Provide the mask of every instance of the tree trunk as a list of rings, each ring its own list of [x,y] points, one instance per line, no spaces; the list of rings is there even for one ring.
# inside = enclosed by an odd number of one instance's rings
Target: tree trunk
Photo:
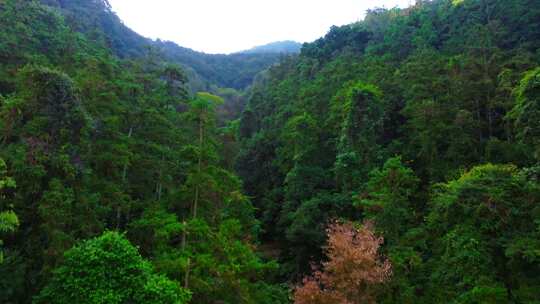
[[[203,118],[201,113],[199,120],[199,149],[198,162],[197,173],[199,177],[202,171],[202,153],[204,136],[203,122]],[[198,182],[195,186],[195,195],[193,205],[193,219],[196,219],[200,193],[200,186]],[[190,265],[191,261],[188,257],[186,272],[184,278],[184,288],[188,289],[189,283]],[[186,246],[187,234],[186,229],[184,229],[182,240],[182,247],[184,252]]]
[[[128,162],[124,163],[122,177],[122,182],[125,183],[127,176],[127,163]],[[133,131],[133,127],[130,127],[130,129],[128,134],[128,138],[129,140],[132,136]]]
[[[187,289],[189,288],[189,281],[190,265],[190,258],[188,258],[187,263],[187,268],[184,279],[184,288]]]
[[[116,224],[116,229],[119,229],[120,225],[121,217],[121,205],[117,206],[116,218],[117,223]],[[123,166],[122,179],[122,185],[125,185],[127,177],[127,162],[125,162]],[[133,127],[130,127],[130,129],[128,133],[128,139],[131,138],[133,131]]]
[[[158,201],[161,200],[162,194],[162,181],[163,169],[164,155],[162,155],[160,166],[160,168],[158,176],[158,180],[156,186],[156,197]]]
[[[199,177],[202,171],[202,160],[203,138],[203,123],[202,114],[199,120],[199,147],[198,164],[197,173]],[[198,182],[195,186],[195,195],[193,209],[193,218],[197,218],[197,212],[200,192],[199,188],[200,186]]]
[[[182,242],[181,249],[182,247],[182,252],[185,252],[187,240],[187,225],[185,219],[183,222],[184,227],[182,235]],[[190,264],[190,260],[188,257],[188,262],[186,270],[184,277],[184,287],[187,289],[189,285],[189,280]]]

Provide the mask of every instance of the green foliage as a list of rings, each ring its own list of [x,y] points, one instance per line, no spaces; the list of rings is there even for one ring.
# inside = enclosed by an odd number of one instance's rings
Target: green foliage
[[[382,106],[380,101],[382,93],[375,87],[361,83],[357,83],[348,87],[337,95],[334,99],[332,106],[334,113],[334,119],[340,127],[338,138],[337,151],[335,166],[336,179],[343,189],[347,191],[351,191],[360,187],[365,180],[367,174],[383,153],[378,145],[382,131],[383,115],[382,110]]]
[[[0,214],[0,232],[4,233],[9,232],[13,232],[19,224],[18,218],[17,218],[16,214],[12,211],[5,211],[1,213]]]
[[[393,274],[376,301],[383,303],[528,303],[539,302],[539,168],[539,123],[540,2],[527,0],[446,0],[418,1],[412,8],[371,9],[363,21],[331,29],[325,37],[304,45],[300,54],[290,57],[273,54],[205,55],[162,41],[151,42],[128,29],[112,11],[108,1],[0,0],[0,230],[5,261],[0,264],[0,303],[96,303],[186,303],[190,295],[193,303],[287,303],[287,289],[323,259],[326,225],[336,218],[351,221],[371,220],[385,241],[380,250],[393,264]],[[145,261],[122,235],[107,230],[123,231],[149,261]]]
[[[385,237],[386,250],[393,266],[393,276],[385,291],[381,300],[385,303],[401,302],[412,303],[419,302],[420,298],[415,293],[415,289],[422,285],[422,275],[421,271],[423,266],[422,251],[426,249],[423,245],[423,237],[422,229],[418,229],[417,225],[422,222],[424,207],[419,196],[419,188],[420,180],[416,177],[414,172],[402,162],[402,157],[389,158],[381,169],[374,169],[370,174],[370,178],[363,193],[358,198],[355,205],[362,210],[365,217],[375,222],[375,228],[381,232]]]
[[[223,99],[221,97],[214,95],[211,94],[207,92],[200,92],[196,94],[196,100],[201,102],[205,101],[208,103],[213,103],[214,107],[216,105],[222,104],[223,103]]]
[[[304,113],[301,115],[295,116],[288,120],[282,131],[282,136],[284,144],[283,149],[280,151],[286,159],[292,160],[294,164],[300,164],[306,161],[309,161],[313,156],[314,151],[315,153],[318,139],[318,128],[314,119],[308,113]],[[287,168],[283,170],[287,173]]]
[[[540,68],[527,72],[521,81],[516,93],[517,97],[517,102],[509,116],[514,120],[518,137],[522,142],[531,146],[536,159],[540,159],[540,76]]]
[[[10,205],[6,204],[8,198],[6,194],[7,191],[16,187],[16,184],[13,178],[7,176],[7,168],[4,160],[0,157],[0,208],[10,207]],[[5,211],[0,211],[0,234],[11,233],[15,231],[19,225],[19,220],[16,214],[11,210]],[[4,258],[4,254],[2,250],[3,241],[0,238],[0,264],[3,263]]]
[[[381,230],[382,234],[386,236],[386,241],[391,243],[400,241],[407,230],[413,228],[423,206],[416,206],[417,203],[415,197],[418,194],[419,180],[411,169],[404,166],[400,156],[388,159],[381,170],[375,169],[370,174],[370,178],[366,187],[366,195],[360,198],[356,206],[362,209],[367,218],[374,220],[377,229]]]
[[[331,29],[325,37],[304,45],[298,57],[285,59],[268,70],[255,85],[239,124],[240,149],[236,168],[262,220],[263,238],[279,248],[285,274],[293,282],[310,270],[312,261],[320,261],[326,222],[330,218],[343,218],[349,220],[372,219],[385,239],[383,250],[394,266],[394,274],[378,301],[385,303],[518,303],[537,300],[531,294],[538,279],[534,262],[512,264],[505,257],[507,239],[502,240],[492,230],[490,246],[487,232],[481,232],[482,225],[495,225],[496,220],[485,216],[489,212],[477,206],[462,214],[457,214],[460,204],[439,212],[450,216],[430,221],[432,214],[439,214],[437,184],[460,179],[463,174],[482,164],[491,163],[497,168],[502,164],[514,164],[516,179],[523,168],[531,180],[515,194],[501,197],[498,204],[507,208],[508,216],[523,209],[517,204],[517,197],[532,211],[537,194],[533,179],[538,155],[537,130],[538,79],[540,26],[540,4],[525,0],[500,1],[496,0],[435,0],[418,2],[409,8],[371,9],[363,21]],[[509,223],[501,213],[498,225],[518,234],[529,235],[528,255],[535,251],[534,213],[527,216],[527,224]],[[509,193],[507,179],[502,178],[480,192]],[[475,193],[464,192],[462,197],[471,197],[471,203],[483,201]],[[473,225],[453,227],[466,219],[476,219]],[[451,225],[445,233],[435,231]],[[402,157],[387,159],[394,154]]]
[[[528,180],[515,166],[489,164],[473,168],[456,180],[438,186],[431,204],[432,208],[427,218],[427,223],[429,230],[435,238],[433,246],[434,261],[431,282],[434,300],[451,299],[457,303],[507,303],[512,301],[523,302],[539,301],[538,296],[530,292],[539,286],[540,282],[537,277],[529,275],[538,271],[539,248],[537,223],[540,215],[538,205],[540,190],[537,182]],[[444,290],[437,287],[443,285],[448,286]],[[518,287],[514,287],[513,282],[520,282]]]
[[[16,183],[14,179],[8,176],[7,167],[7,166],[4,160],[0,158],[0,197],[1,199],[5,199],[5,193],[4,191],[15,188],[16,187]]]
[[[190,233],[198,242],[191,250],[193,266],[192,287],[196,295],[193,300],[197,303],[211,303],[216,300],[220,300],[226,303],[281,303],[285,298],[284,292],[275,286],[263,283],[260,279],[277,270],[277,262],[264,262],[254,253],[248,241],[242,241],[243,230],[239,222],[235,220],[226,220],[213,232],[205,222],[193,222],[189,224]]]
[[[187,303],[191,294],[179,287],[177,283],[154,273],[150,264],[141,257],[134,246],[120,234],[113,232],[108,232],[99,237],[82,243],[65,252],[64,261],[53,273],[53,278],[36,299],[34,303],[176,303]]]
[[[5,242],[5,264],[0,265],[0,303],[29,303],[38,293],[40,302],[125,303],[185,303],[188,292],[198,299],[228,298],[231,303],[241,302],[234,292],[238,290],[245,303],[281,303],[285,292],[272,276],[277,264],[263,261],[256,252],[257,234],[260,229],[250,199],[241,192],[241,180],[227,169],[234,157],[234,137],[224,146],[221,141],[228,136],[217,127],[219,113],[228,106],[222,98],[210,93],[190,94],[197,82],[201,89],[216,92],[241,105],[243,101],[243,92],[221,90],[216,86],[232,84],[240,89],[248,85],[255,74],[277,60],[277,55],[208,56],[143,38],[123,25],[106,1],[22,1],[9,0],[0,2],[0,59],[7,64],[0,66],[0,156],[10,168],[8,179],[4,162],[0,163],[0,181],[2,238]],[[106,234],[104,238],[92,239],[107,230],[125,231],[151,260],[160,274],[153,273],[149,263],[134,255],[125,240]],[[133,264],[124,266],[137,271],[120,278],[116,286],[109,285],[110,270],[125,261]],[[214,257],[207,264],[191,264],[190,273],[202,284],[179,290],[187,272],[186,261],[204,261],[206,256]],[[198,240],[191,237],[192,222],[201,222],[208,233],[196,235],[208,245],[198,249]],[[224,265],[224,275],[213,277],[216,273],[211,264],[214,260]],[[116,257],[108,255],[104,242],[118,244]],[[177,246],[188,226],[190,234],[184,247]],[[196,219],[187,221],[192,216],[195,196],[199,206]],[[224,245],[232,246],[230,257],[222,258]],[[254,270],[237,271],[236,264],[241,264]],[[67,252],[74,244],[86,239],[91,239]],[[189,58],[175,58],[177,52],[187,54]],[[102,255],[99,264],[91,254]],[[234,107],[228,115],[238,115]],[[205,79],[194,79],[199,72]],[[185,66],[192,63],[197,71]],[[90,272],[94,277],[80,275]],[[85,271],[76,265],[88,267]]]
[[[189,266],[189,288],[193,293],[193,301],[197,303],[212,303],[218,299],[227,303],[280,303],[286,297],[283,290],[275,285],[265,283],[263,279],[270,279],[277,269],[277,264],[273,262],[267,262],[260,258],[254,251],[255,245],[249,238],[249,229],[234,217],[225,215],[225,219],[214,228],[206,221],[202,219],[180,222],[175,215],[163,210],[156,210],[147,213],[142,219],[134,223],[131,230],[134,238],[143,245],[142,249],[152,256],[157,269],[171,277],[183,281]],[[183,232],[187,232],[187,244],[179,246],[178,242],[183,242]]]

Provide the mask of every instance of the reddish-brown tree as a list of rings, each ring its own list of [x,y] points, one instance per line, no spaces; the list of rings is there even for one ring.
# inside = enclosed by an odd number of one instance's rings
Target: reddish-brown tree
[[[296,288],[294,296],[295,304],[366,304],[375,303],[376,289],[391,276],[391,263],[380,255],[379,249],[383,241],[383,237],[378,237],[374,234],[373,224],[369,221],[360,228],[356,228],[352,223],[335,223],[328,228],[328,244],[325,250],[329,260],[323,264],[323,271],[316,270],[312,276],[304,278],[302,285]]]

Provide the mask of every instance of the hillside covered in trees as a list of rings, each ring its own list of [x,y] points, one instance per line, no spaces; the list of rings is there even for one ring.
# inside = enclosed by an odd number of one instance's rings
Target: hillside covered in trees
[[[106,0],[0,0],[0,303],[115,303],[278,304],[443,303],[469,304],[540,303],[540,1],[534,0],[422,0],[407,9],[370,9],[362,22],[331,28],[325,37],[303,45],[299,54],[284,55],[279,52],[249,52],[226,55],[201,54],[169,42],[147,40],[123,25]]]
[[[270,44],[245,53],[236,53],[228,55],[220,54],[206,54],[182,47],[173,42],[159,40],[153,41],[138,34],[126,26],[113,11],[107,0],[41,0],[36,1],[51,8],[62,15],[66,24],[70,29],[82,33],[88,39],[98,42],[110,52],[119,58],[128,59],[139,58],[145,56],[150,52],[155,52],[166,61],[180,65],[188,76],[189,86],[192,91],[211,90],[215,91],[219,88],[230,88],[241,91],[251,85],[256,74],[279,61],[282,56],[291,53],[296,53],[300,46],[293,44],[294,48],[290,45],[280,43]],[[274,44],[276,48],[282,46],[281,51],[267,51]]]

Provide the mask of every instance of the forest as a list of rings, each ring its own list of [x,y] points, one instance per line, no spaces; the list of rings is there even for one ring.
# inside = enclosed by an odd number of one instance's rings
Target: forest
[[[540,0],[419,0],[408,8],[372,8],[360,22],[330,28],[324,37],[301,46],[288,40],[229,55],[213,55],[196,52],[171,42],[144,38],[124,25],[106,0],[0,0],[0,304],[126,304],[130,303],[173,304],[433,304],[529,304],[540,303]]]

